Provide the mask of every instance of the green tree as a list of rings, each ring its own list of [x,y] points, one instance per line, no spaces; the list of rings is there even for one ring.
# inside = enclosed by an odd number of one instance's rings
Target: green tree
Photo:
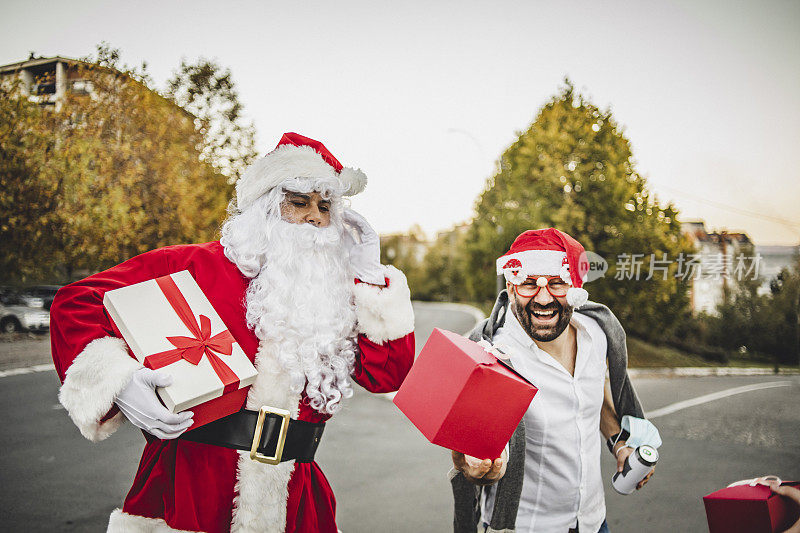
[[[419,289],[420,299],[431,301],[466,301],[466,296],[463,292],[465,284],[464,275],[464,248],[466,233],[457,229],[439,233],[436,239],[428,249],[423,263]]]
[[[776,363],[800,366],[800,258],[796,258],[793,267],[783,269],[770,286],[771,291],[768,309],[763,321],[764,328],[760,335],[761,343],[757,344],[756,348],[772,354]]]
[[[751,276],[730,276],[724,280],[722,300],[716,309],[716,314],[696,317],[687,317],[687,321],[698,322],[705,322],[708,326],[704,336],[698,336],[697,342],[722,348],[730,353],[738,351],[742,348],[754,350],[753,339],[758,336],[758,321],[763,318],[765,306],[768,305],[768,298],[758,292],[762,281]],[[740,254],[745,257],[752,257],[756,255],[753,244],[746,244],[740,250]]]
[[[609,305],[629,329],[648,338],[662,337],[686,310],[688,303],[686,284],[675,277],[676,264],[670,265],[666,274],[655,269],[650,280],[650,257],[675,261],[681,252],[688,253],[691,249],[682,236],[675,208],[670,205],[662,207],[647,189],[645,179],[636,172],[629,142],[609,111],[602,111],[575,90],[567,79],[565,85],[541,110],[533,123],[501,156],[498,169],[477,201],[474,220],[465,244],[470,268],[466,273],[466,290],[474,301],[483,302],[494,299],[496,287],[494,260],[508,249],[516,236],[526,230],[553,226],[569,233],[589,250],[604,256],[611,268],[605,277],[587,284],[591,299]],[[642,254],[639,281],[633,271],[618,272],[615,265],[624,263],[625,255]]]
[[[706,318],[710,325],[706,342],[733,351],[744,348],[747,352],[762,356],[767,355],[777,365],[800,365],[800,316],[800,260],[796,260],[792,268],[785,268],[770,283],[769,293],[763,293],[760,289],[761,281],[748,279],[734,280],[730,299],[717,307],[718,315]]]
[[[184,59],[168,83],[167,96],[180,106],[194,115],[196,128],[204,137],[202,152],[202,159],[207,161],[219,172],[226,176],[232,184],[258,155],[255,143],[255,129],[252,123],[246,122],[242,114],[243,107],[240,101],[230,70],[223,68],[214,61],[200,58],[194,63],[189,63]]]
[[[412,298],[426,300],[423,287],[424,278],[423,261],[428,245],[425,235],[421,228],[416,225],[411,227],[407,233],[398,233],[381,236],[381,263],[394,266],[405,273],[412,294]]]

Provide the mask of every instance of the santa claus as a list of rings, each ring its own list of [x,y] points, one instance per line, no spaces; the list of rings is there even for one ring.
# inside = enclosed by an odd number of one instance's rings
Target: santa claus
[[[133,485],[122,506],[111,514],[108,531],[301,532],[336,532],[334,495],[313,457],[325,422],[341,408],[342,401],[352,395],[351,379],[371,392],[396,391],[411,366],[414,352],[413,317],[406,277],[395,268],[380,265],[379,237],[361,216],[344,207],[342,198],[362,192],[367,180],[361,171],[344,168],[321,143],[294,133],[286,133],[275,150],[254,164],[240,179],[220,241],[156,249],[61,289],[51,307],[52,355],[62,384],[59,399],[84,436],[95,442],[109,437],[126,419],[142,429],[147,440]],[[259,373],[240,412],[187,433],[193,421],[191,411],[172,415],[158,400],[154,388],[170,384],[171,376],[164,370],[148,370],[132,357],[101,304],[106,291],[188,269]],[[254,461],[249,453],[260,408],[268,413]],[[281,409],[291,414],[290,423],[282,424]],[[269,455],[273,464],[262,462]]]

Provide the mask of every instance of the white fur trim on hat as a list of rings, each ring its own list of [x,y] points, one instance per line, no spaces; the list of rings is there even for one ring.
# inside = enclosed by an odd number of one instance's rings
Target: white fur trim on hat
[[[172,528],[161,518],[152,518],[129,514],[124,512],[120,509],[115,509],[110,516],[107,533],[192,533],[186,530],[180,530]]]
[[[513,270],[519,270],[519,275],[524,275],[522,281],[529,276],[543,275],[548,276],[560,276],[563,263],[566,258],[566,253],[558,250],[525,250],[525,251],[509,254],[499,257],[496,261],[496,271],[498,275],[503,274],[507,264],[511,261],[515,259],[522,265],[521,270],[514,266]]]
[[[121,339],[113,337],[104,337],[92,341],[78,355],[67,370],[64,382],[59,393],[59,400],[85,438],[95,442],[103,440],[117,430],[125,418],[122,413],[118,413],[112,418],[101,423],[101,419],[112,409],[115,398],[129,382],[133,373],[143,365],[129,355],[125,342]]]
[[[414,330],[414,314],[410,299],[410,292],[405,275],[399,270],[392,266],[386,266],[386,276],[389,281],[388,287],[380,287],[364,283],[355,284],[354,291],[358,332],[366,335],[368,339],[377,344],[381,344],[387,341],[401,338]]]
[[[573,287],[567,290],[566,298],[568,305],[574,308],[578,308],[585,304],[588,300],[588,293],[585,289]]]
[[[320,154],[310,146],[298,146],[287,144],[280,146],[262,158],[254,162],[244,173],[236,184],[236,194],[237,206],[239,210],[244,210],[248,207],[258,198],[287,179],[296,178],[335,178],[340,180],[345,196],[352,196],[364,190],[367,180],[366,176],[362,171],[350,168],[343,168],[341,173],[337,173],[334,167],[328,164]]]

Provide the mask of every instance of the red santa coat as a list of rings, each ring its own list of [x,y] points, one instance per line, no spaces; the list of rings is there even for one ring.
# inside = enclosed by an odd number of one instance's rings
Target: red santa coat
[[[60,289],[51,308],[52,356],[62,384],[59,399],[84,436],[96,442],[110,436],[125,419],[112,402],[141,364],[130,355],[124,342],[117,337],[102,303],[104,292],[183,270],[189,270],[244,351],[260,372],[248,395],[247,408],[258,409],[262,404],[291,410],[293,418],[320,423],[330,418],[307,406],[304,396],[289,391],[289,378],[265,343],[261,343],[245,322],[245,292],[249,281],[225,256],[220,242],[161,248],[133,258],[113,268]],[[335,501],[332,490],[317,464],[289,461],[273,466],[255,462],[244,452],[181,440],[160,440],[146,433],[147,441],[134,482],[121,510],[112,512],[108,531],[188,531],[335,532]],[[403,273],[389,266],[389,286],[384,289],[360,283],[354,288],[359,349],[352,378],[372,393],[397,390],[412,365],[414,349],[413,319],[408,288]]]

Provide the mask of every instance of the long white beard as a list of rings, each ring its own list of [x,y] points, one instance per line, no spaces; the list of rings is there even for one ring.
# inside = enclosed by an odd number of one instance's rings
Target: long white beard
[[[349,377],[353,369],[355,358],[354,330],[356,319],[352,298],[353,283],[340,231],[333,225],[326,228],[317,228],[307,224],[293,224],[280,220],[270,230],[268,247],[264,251],[265,262],[257,275],[250,283],[246,293],[246,320],[258,338],[269,344],[282,366],[290,375],[292,392],[298,393],[305,389],[311,407],[322,413],[333,414],[341,408],[341,399],[353,396]]]

